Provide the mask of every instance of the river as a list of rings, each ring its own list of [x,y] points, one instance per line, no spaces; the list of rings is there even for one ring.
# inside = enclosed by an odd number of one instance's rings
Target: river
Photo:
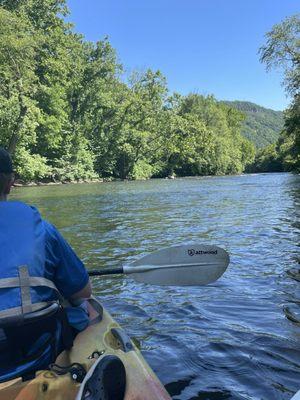
[[[228,399],[275,400],[289,399],[300,387],[300,325],[288,319],[284,310],[288,310],[300,318],[300,283],[287,276],[286,271],[293,267],[299,267],[300,195],[300,177],[289,174],[261,174],[225,177],[184,178],[180,179],[51,186],[14,189],[12,198],[25,201],[38,207],[44,217],[57,226],[89,268],[110,267],[167,246],[186,243],[216,244],[230,252],[231,260],[229,268],[217,282],[204,287],[159,287],[136,283],[125,277],[95,278],[92,283],[95,293],[141,349],[145,357],[175,400],[221,400]]]

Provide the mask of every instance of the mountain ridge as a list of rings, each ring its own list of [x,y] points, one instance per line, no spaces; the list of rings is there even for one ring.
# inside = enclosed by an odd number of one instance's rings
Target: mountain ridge
[[[280,132],[283,128],[284,124],[283,112],[270,109],[249,101],[225,101],[222,102],[244,113],[246,117],[241,131],[242,135],[255,144],[256,148],[259,149],[274,143],[278,140]]]

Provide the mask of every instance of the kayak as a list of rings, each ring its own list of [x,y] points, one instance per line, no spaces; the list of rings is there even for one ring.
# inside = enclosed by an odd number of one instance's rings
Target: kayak
[[[89,301],[89,307],[91,323],[85,330],[77,335],[71,350],[62,352],[57,358],[53,367],[48,370],[38,371],[34,379],[23,382],[21,378],[14,379],[0,384],[0,400],[75,400],[82,389],[82,380],[78,379],[81,372],[88,375],[88,371],[92,371],[94,366],[107,356],[114,356],[122,362],[125,368],[126,376],[126,382],[124,400],[170,400],[171,398],[152,370],[146,362],[137,348],[127,335],[103,307],[95,297]],[[96,397],[100,400],[103,397]]]

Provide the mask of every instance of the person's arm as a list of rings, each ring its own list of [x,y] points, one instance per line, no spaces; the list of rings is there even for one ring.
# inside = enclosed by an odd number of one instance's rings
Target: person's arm
[[[89,281],[84,288],[77,292],[72,295],[71,296],[70,298],[71,302],[74,301],[84,298],[88,298],[91,297],[92,293],[92,289],[90,281]]]
[[[54,226],[43,220],[46,233],[46,264],[50,265],[51,276],[52,275],[51,279],[55,284],[63,297],[72,302],[84,298],[89,298],[92,293],[89,277],[84,265],[68,243]]]

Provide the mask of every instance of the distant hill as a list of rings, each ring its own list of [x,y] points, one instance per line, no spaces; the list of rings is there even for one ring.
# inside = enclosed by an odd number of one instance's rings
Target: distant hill
[[[283,127],[284,122],[283,119],[283,112],[271,110],[250,102],[242,101],[225,101],[223,102],[245,113],[247,117],[244,123],[244,126],[241,133],[248,139],[254,143],[257,148],[261,148],[276,142]]]

